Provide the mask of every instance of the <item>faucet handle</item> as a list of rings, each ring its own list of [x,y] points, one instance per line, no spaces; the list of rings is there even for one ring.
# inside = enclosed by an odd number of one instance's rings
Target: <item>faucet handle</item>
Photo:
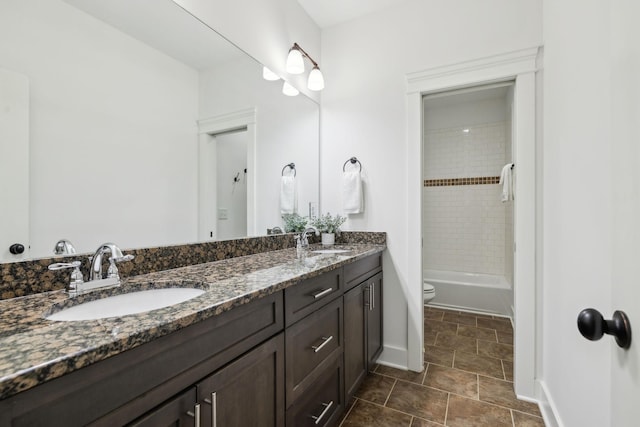
[[[49,265],[48,268],[50,270],[57,270],[69,268],[77,268],[81,265],[81,261],[74,261],[70,263],[54,263]]]
[[[69,294],[75,295],[78,290],[80,285],[84,284],[84,278],[82,273],[80,270],[81,261],[74,261],[70,263],[54,263],[49,265],[48,269],[53,271],[58,270],[70,268],[74,269],[70,276],[69,289]]]
[[[117,257],[112,257],[111,256],[110,261],[111,259],[118,263],[122,262],[129,261],[133,260],[135,258],[134,255],[128,254],[123,256]]]

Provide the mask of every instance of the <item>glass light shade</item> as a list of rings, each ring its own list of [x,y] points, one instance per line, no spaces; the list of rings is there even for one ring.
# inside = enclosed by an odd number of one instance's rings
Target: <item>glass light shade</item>
[[[289,52],[286,63],[286,71],[291,74],[300,74],[304,72],[304,63],[302,53],[296,48],[292,48]]]
[[[263,77],[265,80],[272,81],[276,81],[280,79],[280,77],[268,68],[265,66],[263,66]]]
[[[320,70],[316,65],[311,71],[308,77],[308,87],[310,90],[317,91],[324,89],[324,79]]]
[[[297,96],[300,92],[294,87],[287,82],[285,81],[283,85],[283,89],[282,90],[283,94],[287,95],[288,96]]]

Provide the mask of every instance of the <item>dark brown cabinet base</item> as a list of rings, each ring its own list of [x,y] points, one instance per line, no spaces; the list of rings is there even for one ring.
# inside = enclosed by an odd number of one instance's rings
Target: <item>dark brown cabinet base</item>
[[[345,405],[362,381],[382,350],[382,276],[381,255],[377,254],[301,282],[280,292],[261,298],[109,358],[0,401],[0,426],[64,425],[69,426],[202,426],[235,427],[256,426],[275,427],[334,426],[343,414]]]

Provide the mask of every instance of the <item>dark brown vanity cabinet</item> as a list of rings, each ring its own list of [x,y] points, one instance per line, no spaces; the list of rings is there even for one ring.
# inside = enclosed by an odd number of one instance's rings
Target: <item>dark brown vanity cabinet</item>
[[[344,267],[346,281],[344,299],[344,347],[345,391],[347,401],[351,398],[366,376],[369,369],[374,365],[382,350],[382,270],[381,255],[374,255]]]
[[[342,364],[343,346],[343,309],[342,292],[344,283],[342,269],[337,269],[304,281],[285,290],[285,322],[287,326],[285,333],[286,363],[286,426],[326,426],[335,424],[344,409],[343,372]]]
[[[27,426],[56,424],[68,426],[85,425],[110,427],[114,425],[203,427],[256,426],[274,427],[335,426],[344,412],[345,403],[361,383],[382,349],[382,270],[380,253],[299,282],[281,291],[255,300],[189,326],[0,401],[0,426]]]

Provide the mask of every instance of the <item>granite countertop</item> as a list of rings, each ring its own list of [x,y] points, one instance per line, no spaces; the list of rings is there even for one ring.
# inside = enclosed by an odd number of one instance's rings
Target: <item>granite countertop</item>
[[[281,290],[298,282],[384,250],[385,245],[367,244],[336,245],[335,249],[348,249],[349,252],[334,254],[315,254],[310,251],[321,247],[310,247],[302,259],[297,258],[295,249],[285,249],[173,269],[126,278],[120,287],[102,291],[95,291],[70,300],[62,290],[0,301],[0,400],[42,383],[153,340],[207,318],[223,313],[235,307]],[[67,322],[46,320],[44,316],[65,307],[106,296],[162,287],[195,287],[205,290],[205,293],[182,303],[160,309],[132,315],[94,320]]]

